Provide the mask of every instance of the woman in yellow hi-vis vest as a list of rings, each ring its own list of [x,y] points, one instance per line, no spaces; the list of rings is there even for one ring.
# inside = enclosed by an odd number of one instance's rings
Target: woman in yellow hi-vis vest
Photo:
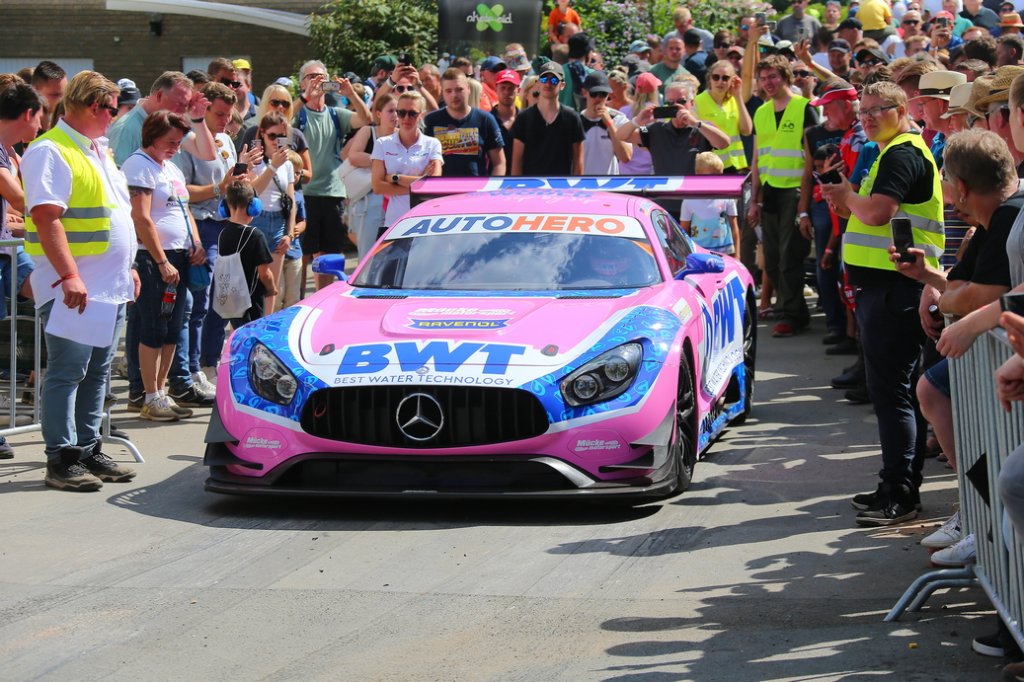
[[[858,511],[857,524],[865,526],[886,526],[917,518],[924,448],[918,446],[919,425],[924,423],[914,396],[918,358],[925,339],[918,312],[923,285],[899,273],[889,258],[888,248],[893,244],[889,223],[895,216],[910,218],[915,246],[923,250],[929,264],[936,267],[944,246],[942,189],[936,163],[920,136],[911,132],[905,92],[893,83],[881,82],[867,86],[862,95],[859,115],[867,138],[878,143],[881,152],[856,194],[847,180],[821,188],[840,216],[850,216],[841,252],[851,284],[857,287],[856,314],[864,356],[868,390],[878,422],[883,463],[876,491],[855,496],[851,502]]]
[[[788,59],[772,54],[757,65],[757,77],[768,99],[754,115],[755,151],[752,178],[752,200],[748,210],[748,219],[752,226],[760,225],[766,272],[776,289],[779,320],[772,329],[773,336],[790,337],[808,325],[810,315],[803,293],[804,263],[811,245],[801,234],[796,224],[799,193],[804,164],[803,134],[806,125],[817,124],[817,116],[807,99],[793,94],[790,88],[793,78]]]
[[[750,135],[753,130],[753,124],[749,113],[741,98],[742,81],[736,74],[735,69],[728,60],[720,60],[710,67],[707,76],[707,89],[695,97],[695,109],[699,118],[713,124],[729,136],[729,145],[722,149],[713,150],[723,162],[726,173],[745,173],[749,167],[740,135]]]

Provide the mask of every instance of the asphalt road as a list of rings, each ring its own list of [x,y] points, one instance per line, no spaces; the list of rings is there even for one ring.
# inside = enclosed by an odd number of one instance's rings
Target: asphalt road
[[[12,438],[18,458],[0,464],[0,678],[7,680],[690,680],[997,680],[1000,662],[973,654],[970,638],[993,629],[990,608],[980,588],[936,594],[922,611],[889,625],[881,618],[915,577],[928,568],[927,553],[917,543],[952,510],[956,477],[936,460],[927,463],[922,522],[888,530],[857,529],[849,496],[874,487],[879,460],[874,422],[867,406],[850,406],[826,384],[842,363],[822,352],[819,318],[815,334],[773,340],[762,326],[754,419],[720,439],[698,465],[691,491],[663,502],[632,508],[572,504],[249,500],[204,493],[203,440],[207,410],[185,423],[155,426],[121,410],[114,415],[147,457],[135,481],[81,495],[44,488],[42,447],[36,434]]]

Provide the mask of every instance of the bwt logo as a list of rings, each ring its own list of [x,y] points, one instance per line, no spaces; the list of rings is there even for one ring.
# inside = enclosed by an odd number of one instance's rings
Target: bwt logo
[[[490,29],[496,32],[500,32],[503,28],[502,24],[513,24],[512,13],[503,14],[504,10],[503,5],[499,4],[494,5],[488,8],[485,4],[481,3],[476,6],[476,11],[466,16],[466,23],[476,23],[477,30],[482,32]]]

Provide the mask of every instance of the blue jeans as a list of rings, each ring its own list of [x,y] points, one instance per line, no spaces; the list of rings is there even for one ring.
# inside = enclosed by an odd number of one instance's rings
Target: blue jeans
[[[48,360],[41,387],[42,431],[48,462],[60,461],[60,451],[65,447],[80,446],[88,451],[99,441],[108,373],[115,350],[114,341],[116,330],[125,316],[125,304],[118,307],[115,329],[111,329],[111,345],[101,348],[89,346],[71,340],[44,333]],[[63,305],[62,301],[56,300],[39,307],[42,324],[45,329],[53,305]]]
[[[225,337],[225,321],[208,303],[208,292],[206,292],[203,302],[205,313],[200,324],[197,325],[196,334],[198,338],[198,364],[203,367],[217,365]],[[197,225],[201,241],[207,256],[207,265],[212,273],[219,252],[218,238],[226,222],[209,219],[197,221]],[[190,332],[193,324],[192,319],[200,314],[194,307],[190,322]]]
[[[922,478],[927,424],[921,414],[916,397],[918,362],[925,336],[921,327],[917,310],[921,295],[922,285],[901,277],[888,284],[875,284],[862,287],[857,294],[855,311],[864,354],[867,386],[878,424],[883,464],[879,475],[883,482],[919,488]]]
[[[810,202],[810,218],[813,226],[816,255],[816,275],[819,297],[826,320],[827,330],[846,334],[846,313],[838,288],[838,276],[840,260],[840,253],[833,254],[831,268],[825,270],[820,267],[820,263],[832,232],[832,224],[831,215],[826,202]]]
[[[8,313],[6,301],[6,297],[9,293],[11,270],[11,261],[6,250],[0,252],[0,286],[2,290],[0,294],[0,319],[6,318]],[[16,282],[15,286],[16,292],[20,292],[22,285],[34,269],[34,264],[31,257],[27,254],[22,246],[17,246],[16,251]],[[11,305],[16,307],[15,302]]]

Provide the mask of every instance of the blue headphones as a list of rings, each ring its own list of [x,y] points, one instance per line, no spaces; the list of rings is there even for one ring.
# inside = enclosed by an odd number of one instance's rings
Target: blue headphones
[[[262,212],[263,208],[261,199],[255,195],[250,201],[246,208],[246,212],[249,217],[256,217]],[[230,210],[227,204],[226,199],[222,199],[218,205],[217,214],[219,219],[224,220],[230,218]]]

